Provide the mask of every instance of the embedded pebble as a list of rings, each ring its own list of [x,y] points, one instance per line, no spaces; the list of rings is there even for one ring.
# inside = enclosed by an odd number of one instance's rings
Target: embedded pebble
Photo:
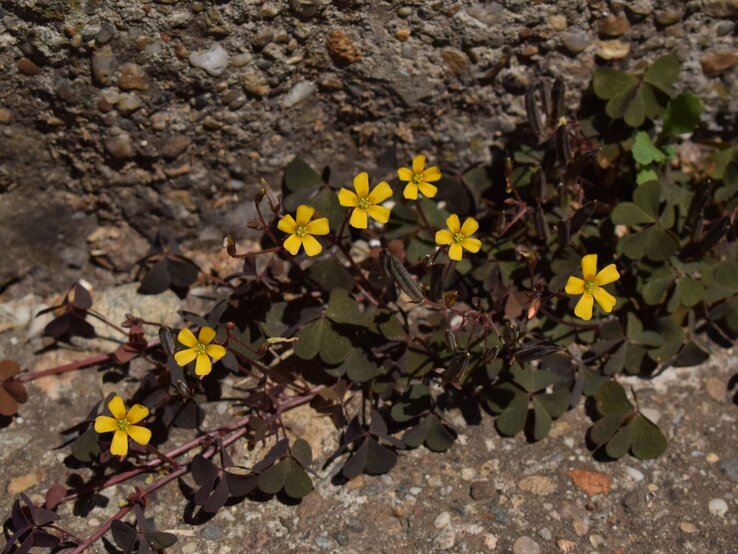
[[[513,545],[513,554],[539,554],[541,550],[539,545],[531,538],[527,536],[522,536],[515,541]]]
[[[723,473],[731,480],[738,483],[738,458],[728,458],[720,461],[720,468]]]
[[[564,35],[562,41],[565,48],[572,54],[578,54],[585,50],[591,43],[591,38],[586,32],[580,31],[573,32],[569,32]]]
[[[455,543],[456,535],[455,531],[451,528],[447,528],[442,531],[434,540],[434,545],[437,549],[442,550],[447,550],[454,547]]]
[[[644,481],[644,474],[637,469],[625,465],[624,470],[628,477],[637,482]]]
[[[291,107],[306,99],[317,90],[317,86],[311,81],[304,80],[297,83],[291,89],[283,98],[282,102],[285,107]]]
[[[625,58],[630,53],[631,43],[618,40],[604,40],[598,42],[597,45],[596,55],[603,60],[619,60]]]
[[[709,512],[713,515],[719,517],[723,517],[727,514],[728,510],[728,504],[724,499],[720,498],[714,498],[709,501],[708,506]]]
[[[93,55],[91,63],[91,68],[93,76],[97,83],[103,85],[108,85],[115,71],[116,60],[109,45],[105,47],[99,50]]]
[[[444,511],[437,516],[434,521],[434,527],[437,529],[441,529],[447,526],[450,522],[451,517],[449,511]]]
[[[697,532],[697,528],[693,523],[685,521],[683,521],[679,523],[679,528],[683,533],[688,534],[692,534],[696,532]]]
[[[219,44],[214,44],[207,50],[194,52],[189,55],[189,61],[192,66],[205,70],[209,74],[216,77],[222,75],[225,71],[229,62],[229,56],[227,51]]]

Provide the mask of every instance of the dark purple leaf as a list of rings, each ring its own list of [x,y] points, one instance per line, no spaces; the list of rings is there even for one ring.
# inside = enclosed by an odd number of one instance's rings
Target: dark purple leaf
[[[217,512],[225,503],[229,496],[227,481],[223,478],[221,478],[208,499],[203,505],[203,508],[206,512],[213,513]]]
[[[196,483],[202,486],[207,485],[212,485],[217,477],[220,469],[217,466],[200,454],[198,454],[193,459],[191,467],[193,477]]]
[[[38,547],[49,548],[54,548],[58,546],[61,542],[60,538],[45,531],[40,529],[38,530],[34,530],[32,534],[33,540],[33,545]]]
[[[146,540],[154,550],[160,550],[174,545],[177,541],[176,535],[160,531],[147,531],[143,534]]]
[[[119,520],[112,520],[111,529],[114,541],[118,546],[124,550],[131,550],[137,537],[137,532],[133,527]]]
[[[379,444],[378,442],[371,438],[367,438],[368,448],[365,469],[367,473],[376,474],[380,474],[387,473],[395,464],[397,460],[397,454],[392,450]]]
[[[225,472],[225,477],[230,495],[234,497],[239,497],[247,495],[255,489],[258,483],[258,475],[243,475],[230,472]]]
[[[368,453],[368,444],[371,438],[366,438],[362,443],[357,450],[353,452],[342,468],[343,475],[348,479],[351,479],[357,476],[363,472],[366,466]]]
[[[154,264],[154,266],[150,268],[142,280],[140,289],[142,294],[158,294],[163,292],[168,289],[171,283],[167,261],[166,259],[161,259]]]

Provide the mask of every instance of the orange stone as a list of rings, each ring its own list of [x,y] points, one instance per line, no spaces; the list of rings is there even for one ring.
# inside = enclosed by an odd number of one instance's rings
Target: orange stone
[[[598,494],[608,494],[612,485],[612,480],[608,475],[601,473],[584,469],[573,469],[568,471],[568,475],[572,480],[576,486],[590,496]]]

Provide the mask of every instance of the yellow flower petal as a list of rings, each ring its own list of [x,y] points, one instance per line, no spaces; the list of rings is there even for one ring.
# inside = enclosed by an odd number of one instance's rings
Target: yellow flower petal
[[[352,212],[350,218],[349,223],[352,227],[360,229],[366,229],[368,225],[367,212],[363,209],[356,207]]]
[[[592,280],[595,278],[597,271],[597,254],[590,254],[584,256],[581,261],[583,277],[585,281]]]
[[[199,376],[203,376],[207,375],[211,372],[212,368],[212,364],[210,359],[207,354],[203,353],[197,355],[197,359],[196,363],[195,374]]]
[[[120,430],[116,430],[112,440],[110,452],[115,456],[126,456],[128,452],[128,436],[125,431]]]
[[[145,406],[138,404],[134,404],[130,409],[127,414],[125,419],[131,424],[134,424],[139,422],[149,415],[149,410]]]
[[[199,343],[206,345],[210,343],[214,339],[216,335],[216,331],[211,327],[203,326],[200,330],[198,337]]]
[[[477,231],[479,227],[478,222],[474,218],[468,217],[464,222],[462,226],[460,231],[465,237],[469,237]]]
[[[197,356],[197,352],[194,348],[190,348],[175,353],[174,356],[176,362],[179,366],[183,367],[193,361]]]
[[[460,232],[461,228],[459,217],[455,214],[451,214],[446,220],[446,224],[449,230],[452,234],[456,234]]]
[[[297,225],[294,219],[290,214],[287,214],[281,218],[278,223],[277,226],[278,229],[286,233],[295,233]]]
[[[319,241],[310,235],[306,235],[303,239],[303,246],[307,255],[310,256],[314,256],[318,254],[322,251],[322,246]]]
[[[436,186],[426,182],[421,182],[418,186],[421,193],[427,198],[434,198],[438,191],[438,189]]]
[[[442,230],[438,230],[435,235],[435,240],[436,244],[441,245],[447,245],[453,243],[453,234],[448,230],[444,229]]]
[[[111,400],[107,406],[113,417],[119,420],[125,418],[126,414],[126,410],[125,405],[122,399],[119,395],[115,395]]]
[[[128,423],[137,423],[147,416],[149,415],[149,409],[145,406],[140,405],[142,404],[134,404],[128,412],[126,416]]]
[[[463,251],[461,244],[455,243],[449,247],[449,258],[455,261],[459,261],[462,259]]]
[[[615,297],[613,296],[604,289],[599,287],[592,293],[594,298],[600,306],[606,313],[610,313],[615,305],[616,301]]]
[[[370,206],[366,211],[373,219],[382,224],[386,223],[389,219],[390,213],[390,209],[386,207],[382,206]]]
[[[141,445],[146,445],[149,443],[152,434],[150,430],[144,427],[140,426],[132,425],[127,430],[127,434],[136,442]]]
[[[584,281],[581,279],[570,275],[566,284],[565,288],[565,292],[570,295],[578,295],[584,293]]]
[[[477,253],[480,249],[482,244],[480,240],[475,238],[465,238],[461,244],[463,248],[473,253]]]
[[[358,196],[353,192],[345,188],[341,188],[338,194],[339,204],[345,207],[355,207],[358,202]]]
[[[296,256],[302,243],[302,241],[296,234],[292,234],[284,241],[283,246],[289,253]]]
[[[117,420],[111,417],[107,416],[99,416],[95,418],[94,429],[97,433],[106,433],[115,431],[118,427],[117,426]]]
[[[594,299],[592,295],[588,293],[584,293],[579,300],[576,305],[575,310],[575,314],[582,319],[586,320],[590,320],[592,316],[592,311],[593,307]]]
[[[368,200],[373,204],[378,204],[386,200],[392,196],[393,192],[390,186],[386,181],[382,181],[374,188],[368,196]]]
[[[440,169],[436,166],[432,166],[422,172],[422,178],[424,181],[433,182],[440,180],[442,176]]]
[[[615,264],[610,264],[597,273],[595,277],[595,282],[599,285],[605,285],[617,281],[620,277],[620,275],[616,268]]]
[[[369,182],[368,173],[362,172],[355,176],[353,181],[354,187],[356,192],[359,197],[366,197],[369,193]]]
[[[417,200],[418,196],[418,186],[414,183],[410,182],[404,187],[403,194],[404,198],[411,200]]]
[[[178,341],[185,346],[192,348],[196,346],[198,342],[194,334],[189,329],[185,328],[179,332],[178,337]]]
[[[413,176],[413,174],[412,169],[406,167],[402,167],[397,170],[397,172],[398,178],[403,181],[411,181]]]
[[[412,165],[412,169],[415,174],[422,174],[425,164],[426,159],[424,155],[418,155],[413,158]]]
[[[307,224],[307,230],[308,234],[315,235],[327,235],[330,231],[329,224],[329,220],[324,217],[323,218],[319,218],[312,221]]]
[[[216,361],[220,359],[225,356],[226,350],[223,346],[215,344],[209,344],[206,348],[206,352],[212,359]]]
[[[308,205],[302,205],[298,206],[296,213],[296,224],[299,226],[305,226],[309,222],[313,215],[315,210],[314,208]]]

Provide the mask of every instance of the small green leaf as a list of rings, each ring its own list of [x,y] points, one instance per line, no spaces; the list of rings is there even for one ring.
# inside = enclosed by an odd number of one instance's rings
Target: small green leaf
[[[667,441],[658,427],[644,416],[640,414],[632,421],[633,432],[632,447],[632,452],[634,456],[640,459],[653,459],[658,457],[667,449]]]
[[[634,203],[628,202],[620,202],[615,207],[610,216],[614,224],[619,225],[626,225],[631,226],[649,223],[654,223],[656,220],[655,216],[648,213]]]
[[[428,415],[429,423],[427,434],[425,438],[425,442],[428,448],[435,452],[443,452],[449,449],[455,441],[455,435],[445,426],[442,423],[435,414]]]
[[[509,436],[514,436],[524,429],[528,411],[528,398],[526,394],[516,394],[508,406],[496,420],[497,429],[504,435]]]
[[[392,469],[396,463],[397,459],[397,455],[393,450],[381,445],[370,437],[366,439],[368,446],[365,471],[370,474],[381,474],[386,473]]]
[[[364,355],[360,349],[354,347],[346,359],[343,365],[346,369],[346,374],[349,379],[356,383],[364,383],[376,377],[381,373],[381,369],[376,363],[371,361]]]
[[[352,275],[342,264],[331,258],[317,261],[307,269],[308,276],[320,286],[325,291],[330,292],[337,288],[352,290],[354,286],[354,280]]]
[[[658,215],[658,210],[661,194],[661,184],[657,181],[651,181],[639,186],[635,191],[633,195],[633,202],[647,213],[655,217]]]
[[[99,435],[95,432],[93,428],[89,428],[84,432],[72,443],[71,448],[72,455],[79,461],[87,463],[93,461],[100,453],[100,448],[98,442]]]
[[[590,437],[595,444],[600,445],[605,443],[610,440],[613,436],[620,428],[626,416],[625,414],[610,414],[601,418],[594,423],[590,430]]]
[[[624,95],[630,92],[633,87],[637,85],[637,79],[631,75],[615,69],[607,67],[599,67],[592,76],[592,84],[594,92],[600,99],[607,100],[613,99],[619,95]]]
[[[677,284],[676,290],[679,298],[682,305],[689,308],[696,306],[702,299],[704,292],[704,287],[702,282],[688,276],[681,279]]]
[[[349,340],[335,331],[327,318],[321,318],[306,325],[297,335],[298,341],[294,349],[295,354],[302,359],[311,359],[319,354],[321,359],[328,364],[334,365],[339,364],[347,358],[351,349],[351,344]]]
[[[326,316],[336,323],[362,326],[366,324],[366,319],[360,310],[357,302],[351,297],[346,289],[339,288],[331,291],[329,301],[326,308]]]
[[[306,468],[310,466],[312,462],[312,450],[310,444],[306,441],[302,439],[297,439],[292,446],[291,451],[292,455],[302,466]]]
[[[607,381],[598,391],[595,398],[598,412],[603,415],[619,415],[631,413],[634,408],[628,399],[624,389],[621,385],[614,381]]]
[[[266,470],[259,476],[258,487],[261,491],[267,494],[275,494],[283,488],[288,474],[291,468],[291,460],[284,458]]]
[[[544,406],[540,402],[537,397],[534,397],[532,402],[534,418],[533,437],[536,441],[541,440],[547,436],[550,430],[552,423],[552,418]]]
[[[628,451],[633,441],[633,436],[634,432],[633,427],[633,423],[629,423],[618,430],[606,444],[605,451],[608,456],[614,459],[622,458]]]
[[[323,182],[319,174],[312,169],[305,161],[298,157],[294,157],[288,164],[285,169],[284,180],[285,187],[289,190],[293,192],[305,189],[313,190],[322,185]]]
[[[691,133],[700,123],[700,119],[702,111],[702,103],[699,98],[689,93],[685,93],[677,96],[670,101],[663,116],[663,134],[678,135],[686,133]]]
[[[677,56],[673,54],[667,54],[654,62],[647,70],[644,75],[643,81],[653,86],[670,97],[673,93],[673,86],[679,78],[680,68],[680,62]]]
[[[654,145],[648,133],[641,131],[636,134],[632,149],[633,156],[636,162],[644,166],[654,163],[659,163],[666,160],[666,155]]]
[[[299,499],[303,498],[312,491],[313,487],[312,481],[304,469],[299,465],[291,460],[284,460],[289,463],[289,470],[285,478],[284,487],[285,493],[292,498]]]

